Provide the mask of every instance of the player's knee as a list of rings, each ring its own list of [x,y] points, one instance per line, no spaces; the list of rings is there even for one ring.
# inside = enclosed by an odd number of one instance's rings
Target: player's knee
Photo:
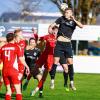
[[[64,72],[67,73],[68,73],[68,67],[66,67],[68,66],[64,67]]]
[[[59,58],[55,58],[54,60],[54,64],[58,64],[59,62]]]
[[[6,94],[11,96],[12,92],[11,89],[7,89],[7,90]]]
[[[73,64],[73,59],[72,58],[68,58],[68,64],[71,65]]]
[[[21,84],[16,84],[18,85],[14,85],[16,90],[16,94],[21,94]]]
[[[38,82],[42,79],[42,75],[37,75],[36,77],[38,81]]]
[[[16,89],[16,94],[21,94],[21,89]]]

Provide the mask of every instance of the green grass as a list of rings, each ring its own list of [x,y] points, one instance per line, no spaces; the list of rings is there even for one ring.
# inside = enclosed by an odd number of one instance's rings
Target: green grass
[[[77,89],[77,91],[73,91],[71,90],[68,92],[66,92],[64,87],[63,86],[63,77],[62,73],[57,73],[55,83],[55,88],[56,89],[52,90],[49,88],[50,84],[50,77],[48,76],[47,80],[44,86],[44,93],[43,91],[44,98],[38,98],[38,92],[34,97],[30,97],[30,91],[35,88],[35,87],[37,83],[37,81],[32,79],[31,80],[29,83],[28,87],[26,91],[23,91],[23,100],[100,100],[100,75],[98,74],[75,74],[75,85]],[[3,86],[0,92],[0,100],[4,100],[3,96],[4,96],[5,91],[5,87]],[[15,95],[13,95],[13,99],[11,100],[15,100]]]

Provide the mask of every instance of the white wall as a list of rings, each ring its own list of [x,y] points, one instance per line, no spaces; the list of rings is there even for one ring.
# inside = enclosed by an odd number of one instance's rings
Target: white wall
[[[100,56],[75,56],[73,57],[74,69],[75,73],[100,73]],[[60,66],[58,66],[57,71],[63,71],[62,67]]]

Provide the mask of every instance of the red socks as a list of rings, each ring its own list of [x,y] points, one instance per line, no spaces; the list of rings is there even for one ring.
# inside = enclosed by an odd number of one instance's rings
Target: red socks
[[[16,100],[22,100],[22,94],[16,94]],[[5,100],[11,100],[11,96],[9,95],[5,95]]]
[[[39,89],[42,87],[45,81],[41,79],[39,83],[38,84]]]
[[[6,94],[5,96],[5,100],[11,100],[11,96]]]
[[[22,100],[22,94],[16,94],[16,100]]]

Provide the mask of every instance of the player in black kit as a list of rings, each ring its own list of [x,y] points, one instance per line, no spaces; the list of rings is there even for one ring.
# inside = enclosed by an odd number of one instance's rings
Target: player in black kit
[[[74,90],[76,90],[75,86],[74,88],[73,77],[74,74],[73,69],[73,56],[72,52],[71,39],[73,33],[76,27],[77,26],[81,28],[83,28],[83,25],[74,18],[72,8],[66,8],[64,12],[64,16],[59,17],[55,22],[56,23],[51,24],[48,30],[50,32],[52,32],[52,27],[56,26],[54,25],[59,25],[59,27],[57,35],[57,41],[56,46],[54,52],[54,63],[50,72],[51,77],[52,81],[51,79],[51,85],[54,89],[54,81],[56,70],[57,65],[59,62],[62,56],[63,58],[64,56],[64,60],[62,62],[63,66],[64,64],[63,70],[64,68],[64,82],[65,80],[64,86],[68,87],[67,86],[67,82],[66,84],[67,80],[66,78],[68,75],[68,69],[70,69],[71,76],[70,87]]]
[[[41,75],[40,70],[35,70],[34,65],[35,67],[35,63],[38,58],[40,55],[40,49],[36,48],[36,40],[34,38],[30,38],[29,40],[29,44],[26,48],[24,55],[25,56],[25,60],[30,69],[30,73],[27,78],[23,86],[23,90],[26,90],[28,84],[30,79],[31,79],[32,75],[33,76],[35,80],[36,78],[39,82],[41,78],[41,77],[40,73]],[[41,90],[40,93],[42,90],[41,88]]]

